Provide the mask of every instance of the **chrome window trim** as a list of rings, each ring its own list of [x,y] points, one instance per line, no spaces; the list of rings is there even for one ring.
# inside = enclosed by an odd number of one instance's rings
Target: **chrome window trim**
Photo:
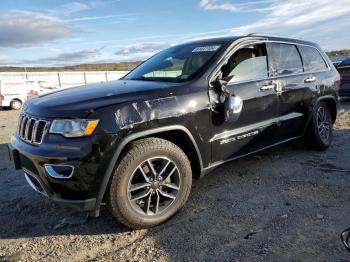
[[[250,80],[246,80],[232,83],[228,83],[229,86],[233,85],[252,82],[264,81],[272,80],[276,78],[295,76],[306,74],[313,74],[327,72],[331,70],[328,60],[324,57],[323,52],[320,51],[318,47],[306,44],[301,43],[293,42],[273,40],[263,39],[251,39],[251,41],[245,41],[236,45],[233,46],[231,50],[230,50],[220,58],[218,64],[215,68],[210,75],[209,82],[209,87],[213,87],[212,84],[213,77],[217,74],[221,67],[225,63],[226,59],[233,55],[234,52],[245,46],[254,44],[271,43],[276,43],[294,45],[297,47],[300,46],[305,46],[310,47],[316,49],[323,59],[327,66],[327,70],[313,71],[305,71],[300,73],[296,73],[276,76],[268,76],[265,78]],[[304,71],[304,64],[303,69]],[[268,55],[267,58],[268,60]]]
[[[338,66],[337,69],[350,68],[350,65],[346,65],[344,66]]]
[[[253,80],[248,80],[237,82],[232,83],[228,83],[227,86],[230,86],[238,84],[242,84],[251,82],[268,81],[272,81],[276,79],[284,77],[288,77],[299,76],[309,74],[315,74],[324,72],[328,72],[328,69],[327,71],[321,70],[323,71],[317,71],[310,73],[311,72],[306,72],[290,74],[276,76],[272,76],[270,77]]]

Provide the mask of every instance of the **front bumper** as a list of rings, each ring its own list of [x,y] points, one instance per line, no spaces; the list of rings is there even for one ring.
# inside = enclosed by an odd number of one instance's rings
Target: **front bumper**
[[[11,142],[8,147],[10,157],[14,163],[16,169],[23,169],[25,177],[30,186],[36,191],[47,197],[54,202],[68,206],[81,211],[86,211],[98,214],[99,206],[97,206],[98,189],[100,185],[111,157],[112,149],[105,145],[110,145],[110,136],[106,136],[90,138],[85,138],[73,140],[68,140],[58,136],[47,137],[47,141],[39,146],[33,146],[22,141],[18,136],[11,137]],[[74,174],[68,179],[60,179],[50,176],[44,166],[48,164],[58,165],[59,164],[69,165],[74,167]]]

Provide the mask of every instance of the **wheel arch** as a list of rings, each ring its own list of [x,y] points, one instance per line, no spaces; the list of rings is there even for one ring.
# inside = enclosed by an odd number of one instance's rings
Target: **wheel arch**
[[[24,101],[25,100],[20,99],[22,98],[16,97],[11,99],[10,103],[14,101],[18,101],[22,103],[23,105]]]
[[[327,96],[318,97],[316,101],[311,104],[310,110],[303,133],[305,135],[307,131],[311,121],[313,115],[317,109],[318,106],[320,102],[324,102],[327,106],[329,108],[333,124],[335,123],[337,116],[337,111],[338,103],[336,99],[336,97],[329,95]]]
[[[94,210],[92,216],[99,216],[99,209],[108,186],[110,180],[112,176],[114,168],[122,156],[127,149],[130,143],[141,138],[150,137],[154,137],[166,139],[180,147],[185,153],[189,159],[191,163],[191,167],[194,167],[194,171],[198,173],[193,177],[199,178],[203,169],[203,164],[201,154],[199,150],[198,146],[194,138],[190,132],[186,127],[179,125],[172,125],[174,126],[169,126],[152,129],[134,133],[124,138],[120,144],[117,147],[105,173],[98,191],[96,205]]]
[[[328,97],[326,97],[320,98],[318,102],[324,102],[327,106],[330,112],[332,120],[333,125],[334,124],[336,120],[337,116],[337,103],[336,99],[332,96]]]

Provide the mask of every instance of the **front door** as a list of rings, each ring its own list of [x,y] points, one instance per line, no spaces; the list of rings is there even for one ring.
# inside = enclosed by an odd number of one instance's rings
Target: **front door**
[[[215,163],[232,159],[238,156],[246,154],[257,150],[276,142],[274,134],[277,128],[277,120],[278,116],[276,88],[275,83],[268,78],[268,69],[267,62],[266,47],[263,42],[258,44],[251,44],[238,49],[230,58],[226,64],[222,68],[222,79],[226,79],[229,81],[226,87],[227,91],[233,99],[235,118],[228,121],[225,116],[225,107],[218,107],[212,111],[213,133],[210,141],[212,146],[212,162]],[[227,103],[227,99],[220,102]]]

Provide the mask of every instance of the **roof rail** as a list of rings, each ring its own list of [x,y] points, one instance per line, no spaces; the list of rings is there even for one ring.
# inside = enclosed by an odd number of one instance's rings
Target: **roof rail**
[[[255,36],[270,37],[284,37],[286,36],[276,35],[269,34],[259,33],[250,33],[245,36]]]

